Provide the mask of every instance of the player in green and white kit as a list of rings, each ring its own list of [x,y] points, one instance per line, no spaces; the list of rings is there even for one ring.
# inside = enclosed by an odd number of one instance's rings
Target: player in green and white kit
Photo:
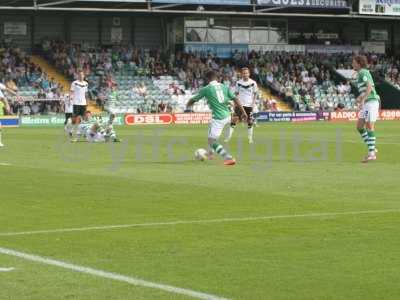
[[[107,120],[103,120],[101,117],[101,120],[99,122],[101,129],[100,133],[104,135],[106,143],[107,142],[120,142],[122,141],[118,138],[113,126],[114,121],[116,116],[114,115],[116,114],[110,114],[109,119]]]
[[[81,137],[86,138],[88,134],[96,124],[98,128],[98,121],[96,117],[93,117],[90,111],[86,111],[79,125],[78,126],[75,137],[74,139],[71,139],[71,142],[76,142],[80,141]]]
[[[363,161],[364,162],[373,161],[377,159],[376,155],[377,151],[376,146],[375,123],[379,115],[380,98],[376,91],[374,82],[370,72],[367,68],[367,57],[360,55],[353,57],[352,65],[357,74],[357,84],[360,94],[357,99],[360,110],[360,116],[357,124],[357,128],[363,140],[368,145],[368,154]]]
[[[231,92],[227,86],[218,82],[218,77],[217,73],[213,71],[209,71],[207,74],[208,85],[200,89],[199,93],[188,101],[187,106],[188,110],[195,102],[205,98],[212,112],[212,119],[209,125],[208,137],[209,153],[210,158],[214,152],[220,155],[224,160],[224,165],[234,165],[236,162],[232,155],[226,151],[222,145],[218,143],[218,139],[219,139],[225,126],[231,122],[231,102],[233,101],[237,107],[241,110],[244,121],[246,121],[248,117],[240,102],[235,95]]]

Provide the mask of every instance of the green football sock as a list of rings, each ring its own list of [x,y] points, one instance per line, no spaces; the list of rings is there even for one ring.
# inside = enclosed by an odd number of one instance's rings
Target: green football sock
[[[225,160],[230,159],[232,159],[232,157],[224,148],[221,144],[217,143],[213,143],[211,146],[213,150]]]
[[[359,133],[360,133],[361,137],[366,144],[368,144],[368,131],[364,128],[360,129],[358,129]]]
[[[376,139],[375,132],[373,131],[369,131],[368,129],[367,133],[368,137],[367,143],[368,147],[368,150],[371,154],[371,152],[375,152],[376,148]]]

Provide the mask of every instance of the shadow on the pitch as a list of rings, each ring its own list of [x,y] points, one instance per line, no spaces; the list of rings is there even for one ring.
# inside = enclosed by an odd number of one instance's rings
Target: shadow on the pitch
[[[201,162],[194,160],[190,160],[168,161],[160,161],[144,160],[142,161],[135,160],[131,161],[134,162],[136,164],[146,164],[165,165],[188,165],[188,164],[192,165],[201,163]]]

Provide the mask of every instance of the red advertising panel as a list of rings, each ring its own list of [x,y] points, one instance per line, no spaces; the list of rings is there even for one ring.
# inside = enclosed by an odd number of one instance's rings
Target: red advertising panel
[[[331,112],[330,116],[330,120],[333,121],[354,121],[358,119],[360,113],[359,113],[355,111],[343,111],[339,112]],[[379,120],[400,120],[400,110],[381,110],[379,116]]]
[[[400,110],[381,110],[380,113],[380,120],[400,120]]]
[[[330,120],[333,121],[353,121],[358,119],[358,117],[359,113],[355,111],[340,111],[336,112],[331,112],[330,116]]]
[[[169,114],[129,114],[125,115],[125,124],[128,125],[134,125],[163,124],[171,124],[173,121],[173,115]]]

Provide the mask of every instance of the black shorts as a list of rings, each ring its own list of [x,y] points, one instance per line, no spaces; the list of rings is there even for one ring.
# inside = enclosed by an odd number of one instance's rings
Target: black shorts
[[[74,113],[65,113],[65,119],[67,120],[71,118],[72,118],[73,114]]]
[[[73,115],[74,117],[78,116],[83,117],[85,114],[87,106],[85,105],[73,105]]]
[[[253,108],[251,107],[243,106],[244,109],[246,113],[248,118],[247,122],[250,124],[251,124],[253,120],[252,121],[252,116]],[[235,106],[234,111],[234,116],[238,117],[241,120],[239,121],[243,121],[243,117],[241,109],[239,107]]]

